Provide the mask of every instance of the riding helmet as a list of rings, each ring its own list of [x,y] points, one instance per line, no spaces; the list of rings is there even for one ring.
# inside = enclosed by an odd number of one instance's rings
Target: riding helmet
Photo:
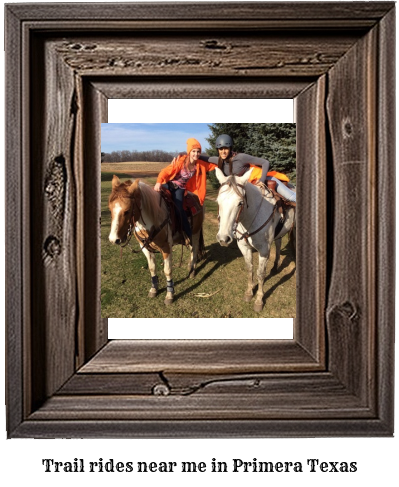
[[[216,148],[219,149],[225,147],[232,149],[233,145],[233,140],[230,136],[226,134],[221,134],[223,135],[218,136],[216,140]]]

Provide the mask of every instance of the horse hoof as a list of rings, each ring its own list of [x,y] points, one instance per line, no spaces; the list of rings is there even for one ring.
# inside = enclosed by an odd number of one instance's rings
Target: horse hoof
[[[155,298],[157,294],[157,291],[155,289],[153,290],[154,289],[150,290],[150,291],[148,295],[149,298]]]
[[[244,301],[248,303],[252,300],[253,296],[252,294],[245,294],[244,297]]]
[[[194,279],[196,274],[195,275],[195,271],[193,271],[189,273],[189,277],[190,279]]]
[[[259,304],[255,303],[254,306],[254,311],[257,313],[261,312],[263,308],[263,303]]]
[[[173,302],[173,298],[167,298],[164,300],[164,304],[167,305],[171,305]]]

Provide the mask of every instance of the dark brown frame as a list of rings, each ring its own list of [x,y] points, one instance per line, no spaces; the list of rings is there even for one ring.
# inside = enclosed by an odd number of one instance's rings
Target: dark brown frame
[[[7,380],[7,416],[9,437],[132,437],[393,435],[394,256],[394,61],[395,11],[393,2],[271,3],[148,4],[11,4],[6,6],[6,120],[7,202],[14,205],[13,222],[7,214],[6,256]],[[298,276],[297,315],[293,341],[107,341],[106,322],[100,319],[99,302],[99,197],[100,121],[106,121],[106,99],[111,98],[247,98],[294,97],[297,111],[298,215]]]

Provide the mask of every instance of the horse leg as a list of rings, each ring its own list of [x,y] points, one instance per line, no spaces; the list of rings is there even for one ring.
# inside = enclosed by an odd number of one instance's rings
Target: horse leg
[[[280,238],[275,240],[276,254],[273,269],[272,267],[272,271],[273,273],[277,272],[279,264],[281,250],[282,238]]]
[[[247,274],[248,280],[247,289],[244,295],[244,302],[250,302],[253,296],[254,283],[253,280],[253,256],[252,249],[246,244],[242,241],[238,241],[238,246],[244,258],[245,264],[247,270]]]
[[[162,252],[162,254],[164,262],[164,272],[166,277],[167,283],[167,293],[164,302],[167,306],[173,303],[174,293],[174,284],[172,278],[172,256],[170,252]]]
[[[200,232],[196,232],[198,233],[192,235],[192,242],[190,258],[189,267],[189,278],[193,278],[195,277],[195,273],[198,255],[199,249]]]
[[[257,273],[258,283],[258,288],[254,305],[254,312],[261,312],[263,308],[263,298],[264,294],[263,291],[263,287],[266,276],[266,267],[269,255],[269,251],[266,257],[262,256],[259,252],[259,264]]]
[[[196,267],[201,244],[201,238],[203,242],[203,231],[202,227],[204,216],[203,210],[202,212],[198,214],[193,216],[192,223],[192,239],[191,237],[192,242],[190,260],[188,268],[189,270],[189,277],[194,279]]]
[[[148,295],[148,297],[152,298],[156,297],[158,290],[158,277],[156,274],[156,262],[155,255],[151,252],[149,252],[146,248],[142,248],[142,252],[143,252],[147,259],[148,264],[151,276],[152,285]]]

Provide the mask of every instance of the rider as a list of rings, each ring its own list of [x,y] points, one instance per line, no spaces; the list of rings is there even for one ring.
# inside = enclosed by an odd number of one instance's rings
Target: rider
[[[270,164],[268,160],[262,158],[256,157],[242,153],[233,154],[233,140],[228,134],[222,134],[216,138],[216,148],[218,149],[219,157],[208,157],[201,155],[201,159],[205,160],[211,164],[215,164],[220,168],[226,177],[232,174],[237,174],[241,175],[249,169],[249,166],[255,166],[250,176],[249,181],[255,185],[258,181],[265,182],[268,180],[274,180],[276,183],[276,191],[289,201],[296,202],[296,193],[286,186],[278,179],[268,173]]]
[[[215,166],[203,160],[199,159],[201,152],[201,144],[194,138],[187,139],[187,154],[180,155],[168,166],[159,173],[154,190],[160,192],[162,186],[170,190],[174,202],[177,208],[181,218],[183,230],[186,237],[186,245],[191,241],[192,233],[190,225],[183,207],[183,199],[187,191],[192,192],[198,196],[201,205],[203,205],[206,193],[206,173],[215,169]]]

